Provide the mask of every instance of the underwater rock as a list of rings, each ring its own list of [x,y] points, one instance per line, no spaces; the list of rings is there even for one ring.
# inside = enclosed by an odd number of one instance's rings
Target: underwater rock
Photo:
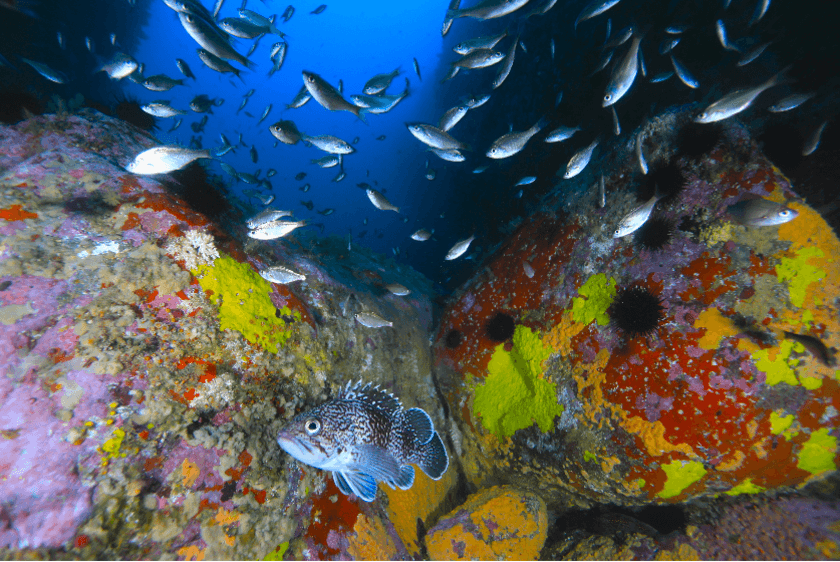
[[[407,407],[421,407],[443,427],[442,407],[432,387],[428,335],[432,311],[427,288],[408,272],[396,272],[375,257],[348,252],[315,254],[296,241],[240,243],[173,194],[180,186],[169,176],[137,177],[122,168],[139,152],[158,142],[146,133],[89,109],[73,114],[43,115],[0,129],[0,445],[1,549],[4,558],[19,558],[21,549],[33,549],[39,558],[87,558],[278,559],[288,551],[302,557],[405,558],[418,547],[417,520],[426,521],[454,485],[456,470],[431,486],[422,478],[407,492],[388,490],[372,505],[338,493],[329,474],[297,463],[275,443],[277,432],[293,415],[323,402],[349,381],[361,377],[399,396]],[[307,280],[292,287],[269,283],[257,272],[280,261],[307,273]],[[373,331],[354,322],[354,313],[375,309],[393,320],[393,327]],[[398,281],[412,288],[409,298],[390,295],[381,286]],[[247,210],[231,207],[225,215],[239,229]],[[407,493],[397,526],[389,521],[389,505],[397,506]],[[339,516],[324,517],[330,505]]]
[[[558,194],[518,228],[479,272],[456,294],[443,314],[434,345],[437,377],[452,412],[464,474],[474,487],[507,482],[540,495],[554,509],[589,506],[598,501],[629,505],[651,502],[676,502],[703,495],[746,494],[805,484],[836,470],[840,391],[834,352],[839,348],[840,242],[819,214],[798,199],[787,179],[766,159],[736,120],[726,121],[702,153],[680,151],[677,140],[691,113],[680,108],[654,118],[602,163],[607,189],[606,208],[598,208],[598,179],[587,173],[564,183]],[[680,173],[658,174],[672,183],[658,186],[662,196],[651,215],[668,229],[653,247],[632,235],[614,240],[611,233],[628,212],[651,198],[655,189],[640,172],[632,139],[643,138],[645,155],[652,171],[675,165]],[[759,196],[782,203],[800,213],[792,222],[770,227],[743,227],[726,214],[727,207],[743,197]],[[511,338],[500,342],[491,329],[498,314],[514,318]],[[536,272],[532,277],[523,272],[525,259]]]
[[[430,560],[536,560],[547,538],[548,518],[545,503],[535,494],[521,491],[509,486],[500,486],[483,490],[467,499],[465,503],[441,518],[437,525],[428,531],[426,542]]]

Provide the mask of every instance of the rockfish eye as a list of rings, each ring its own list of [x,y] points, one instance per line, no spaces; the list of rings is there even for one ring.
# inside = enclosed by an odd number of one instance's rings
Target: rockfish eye
[[[610,95],[609,93],[604,96],[604,101],[610,101],[612,98],[611,93]]]
[[[309,435],[314,435],[318,433],[321,429],[321,425],[320,421],[316,418],[310,418],[305,422],[304,426],[306,430]]]

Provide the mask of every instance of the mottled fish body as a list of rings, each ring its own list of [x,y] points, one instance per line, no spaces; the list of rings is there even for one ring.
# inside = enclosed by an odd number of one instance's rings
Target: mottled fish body
[[[140,107],[145,112],[156,117],[163,118],[168,118],[188,113],[183,110],[178,110],[171,107],[168,103],[162,102],[153,102]]]
[[[131,56],[121,52],[116,52],[109,61],[101,66],[99,70],[107,73],[111,79],[120,80],[132,74],[139,66],[138,62]]]
[[[296,417],[278,433],[277,441],[281,448],[300,462],[331,472],[338,488],[346,495],[355,494],[364,501],[373,501],[376,495],[378,481],[386,482],[393,488],[408,490],[414,484],[415,472],[411,464],[415,464],[433,480],[439,480],[449,467],[448,455],[430,417],[424,410],[417,408],[405,409],[396,397],[370,384],[363,384],[359,381],[342,389],[334,399]]]
[[[464,104],[452,108],[444,113],[440,119],[437,127],[444,131],[448,131],[453,127],[466,115],[470,108],[470,107]]]

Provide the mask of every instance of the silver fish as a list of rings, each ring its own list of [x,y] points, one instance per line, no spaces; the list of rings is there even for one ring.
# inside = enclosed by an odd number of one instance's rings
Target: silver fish
[[[111,79],[120,80],[132,74],[139,66],[138,62],[131,56],[121,52],[116,52],[111,59],[100,67],[98,71],[103,71],[107,73]]]
[[[650,80],[651,83],[658,83],[663,82],[669,79],[674,75],[674,71],[664,71],[653,76]]]
[[[173,79],[163,74],[159,74],[146,78],[142,85],[149,90],[154,91],[167,91],[173,88],[173,87],[183,85],[183,79]]]
[[[699,123],[708,123],[723,120],[739,113],[749,107],[758,95],[764,91],[782,82],[785,69],[758,86],[746,89],[733,91],[710,105],[694,119]]]
[[[286,120],[282,120],[277,122],[269,127],[271,134],[281,142],[285,144],[293,145],[299,142],[304,135],[300,132],[292,121]]]
[[[304,84],[293,99],[291,103],[286,105],[286,108],[289,109],[297,108],[301,107],[313,98]]]
[[[758,45],[748,52],[738,61],[737,66],[744,66],[748,64],[753,61],[761,55],[772,42],[766,42]]]
[[[471,243],[475,239],[475,235],[473,235],[468,238],[460,241],[453,245],[447,253],[444,259],[447,260],[453,260],[458,258],[465,253],[468,249]]]
[[[639,164],[640,169],[645,176],[648,172],[648,166],[643,153],[643,143],[644,139],[641,132],[636,137],[635,149],[637,157]]]
[[[140,175],[158,174],[171,172],[182,168],[199,158],[211,158],[210,150],[196,150],[175,146],[158,146],[146,150],[137,155],[125,168],[128,172]]]
[[[271,240],[285,236],[300,227],[306,226],[308,224],[306,220],[298,221],[290,221],[277,220],[264,223],[249,231],[247,235],[252,238],[262,240]]]
[[[611,105],[610,108],[612,115],[614,127],[614,132],[616,136],[619,136],[621,132],[621,129],[616,110],[614,105]]]
[[[346,174],[347,173],[342,170],[331,180],[334,182],[339,182],[346,178]]]
[[[212,15],[214,20],[219,17],[218,16],[218,15],[223,5],[225,0],[216,0],[214,7],[213,13]]]
[[[821,136],[824,130],[828,123],[828,120],[826,120],[817,127],[806,142],[803,148],[801,153],[803,156],[807,156],[813,153],[818,147],[820,142]]]
[[[433,181],[436,177],[436,170],[427,167],[425,174],[425,178],[430,181]]]
[[[419,229],[410,236],[413,240],[418,241],[425,241],[429,239],[432,235],[430,231],[423,229]]]
[[[273,47],[270,59],[273,63],[273,67],[269,72],[269,76],[271,76],[281,68],[284,62],[288,46],[287,42],[278,42]]]
[[[602,50],[610,50],[615,48],[623,44],[630,39],[633,35],[634,31],[634,27],[632,25],[624,28],[617,33],[612,41],[606,42],[602,48]]]
[[[279,432],[277,439],[279,446],[298,461],[331,472],[336,485],[346,495],[354,494],[364,501],[374,501],[377,491],[377,481],[384,481],[394,488],[409,490],[414,483],[415,471],[411,464],[415,464],[433,480],[439,480],[449,467],[448,455],[429,415],[420,408],[405,409],[397,398],[369,383],[363,385],[360,380],[354,384],[348,383],[334,399],[296,417]]]
[[[464,103],[472,109],[475,109],[485,104],[490,99],[490,94],[487,94],[483,96],[476,96],[469,99]]]
[[[649,218],[655,204],[662,196],[656,193],[651,199],[642,205],[634,209],[623,218],[614,232],[612,237],[617,238],[623,237],[632,233],[639,229]]]
[[[776,113],[790,110],[795,108],[817,95],[814,93],[798,93],[786,97],[768,108],[768,111]]]
[[[406,88],[401,94],[385,94],[373,95],[361,94],[351,95],[352,102],[359,107],[366,108],[368,113],[375,114],[380,114],[388,112],[392,109],[409,94],[410,83],[406,77]]]
[[[457,150],[449,149],[451,150],[444,150],[432,148],[427,149],[443,160],[451,162],[463,162],[467,158]]]
[[[282,266],[277,265],[260,271],[259,274],[265,279],[271,282],[279,284],[286,284],[297,281],[302,281],[306,279],[305,275]]]
[[[605,107],[612,105],[626,93],[630,88],[638,72],[639,48],[642,36],[635,36],[624,59],[620,63],[614,67],[611,77],[604,96],[602,106]]]
[[[715,25],[716,29],[716,33],[722,46],[726,50],[730,50],[741,53],[740,49],[732,44],[728,41],[726,29],[722,20],[718,19]]]
[[[620,0],[593,0],[588,4],[587,4],[575,20],[574,26],[575,32],[579,23],[586,20],[601,14],[617,4]]]
[[[606,205],[606,200],[605,179],[603,173],[600,177],[599,188],[599,207],[603,209]]]
[[[303,140],[310,143],[317,148],[331,154],[341,154],[341,155],[353,153],[356,150],[350,144],[337,137],[329,135],[324,135],[314,136],[302,135]]]
[[[543,116],[534,126],[525,131],[513,132],[505,134],[495,140],[486,154],[489,158],[500,159],[509,157],[521,151],[529,140],[547,125],[548,120]]]
[[[523,7],[529,0],[484,0],[471,8],[463,9],[449,9],[445,17],[449,19],[454,19],[462,17],[469,17],[482,20],[497,18],[507,15]]]
[[[453,127],[466,115],[470,108],[468,105],[460,105],[452,108],[443,114],[438,123],[438,128],[444,131],[448,131]]]
[[[753,26],[756,23],[761,20],[769,8],[770,0],[758,0],[755,10],[752,17],[749,22],[749,27]]]
[[[568,179],[577,175],[585,168],[591,159],[593,153],[598,144],[598,138],[588,146],[574,154],[568,163],[564,178]]]
[[[418,79],[422,81],[422,79],[419,64],[416,58],[413,58],[413,63],[414,69],[418,77]]]
[[[447,15],[444,19],[441,30],[441,36],[446,36],[450,29],[453,22],[453,18]],[[448,10],[457,10],[460,6],[460,0],[450,0]]]
[[[366,191],[368,197],[375,207],[384,211],[394,211],[399,213],[399,207],[394,206],[383,194],[376,190],[369,188]]]
[[[525,185],[528,185],[535,182],[537,178],[536,176],[526,176],[517,181],[514,185],[514,187]]]
[[[293,15],[295,10],[295,8],[291,5],[289,5],[285,10],[282,15],[282,19],[283,17],[284,23],[289,21]]]
[[[261,225],[278,220],[283,217],[292,216],[293,212],[286,210],[266,209],[247,220],[246,224],[249,229],[254,229]]]
[[[553,61],[555,57],[555,42],[553,36],[550,40],[550,55],[552,59]]]
[[[45,64],[37,62],[21,57],[23,61],[34,69],[45,78],[53,82],[60,84],[66,84],[68,80],[67,76],[61,72],[54,70]]]
[[[453,49],[457,54],[466,55],[478,49],[491,49],[509,33],[507,29],[502,32],[502,33],[490,36],[482,36],[463,41],[454,47]]]
[[[664,55],[669,53],[672,49],[678,45],[681,40],[680,36],[675,38],[667,38],[663,40],[660,44],[659,49],[659,54]]]
[[[727,207],[727,212],[734,217],[736,221],[745,226],[772,226],[782,224],[790,221],[798,216],[798,212],[782,204],[763,198],[756,198],[743,200]]]
[[[191,37],[203,48],[220,58],[228,60],[234,60],[240,64],[249,68],[254,66],[247,58],[236,52],[230,44],[226,35],[213,24],[192,13],[178,12],[178,16],[182,25]]]
[[[390,85],[394,78],[401,73],[400,67],[391,72],[375,75],[374,77],[367,81],[363,88],[363,92],[368,95],[374,95],[385,91]]]
[[[182,73],[186,77],[191,79],[196,80],[196,78],[188,65],[183,59],[177,58],[176,60],[176,64],[178,68]]]
[[[694,89],[698,87],[699,83],[683,64],[678,61],[673,55],[673,53],[670,53],[670,58],[675,71],[679,79],[687,86]]]
[[[168,130],[169,133],[173,132],[178,129],[182,122],[184,120],[180,118],[175,121],[175,122],[172,127]]]
[[[490,167],[487,165],[482,165],[475,168],[472,173],[477,174],[483,173],[485,171]]]
[[[511,44],[502,64],[499,69],[497,74],[492,83],[492,88],[495,89],[499,87],[504,82],[511,72],[515,59],[516,48],[519,43],[519,37],[518,35]]]
[[[145,112],[156,117],[167,118],[186,114],[187,112],[183,110],[178,110],[173,108],[166,102],[153,102],[140,107]]]
[[[406,125],[409,131],[419,140],[430,147],[445,150],[453,149],[456,150],[469,150],[469,147],[463,143],[455,139],[445,131],[431,125],[422,123],[408,123]]]
[[[258,124],[262,123],[266,118],[272,109],[272,104],[269,104],[265,109],[263,113],[258,121]]]
[[[254,145],[252,145],[249,152],[252,162],[256,164],[258,161],[258,153]]]
[[[269,33],[283,37],[286,35],[276,27],[272,21],[272,20],[253,11],[241,7],[238,11],[239,16],[252,24],[263,28]]]
[[[386,320],[379,315],[373,312],[363,312],[355,314],[356,320],[361,324],[367,327],[374,328],[389,327],[393,327],[393,322]]]
[[[334,167],[340,164],[341,160],[341,155],[336,155],[331,154],[318,159],[312,159],[310,163],[316,164],[320,167],[325,168],[329,168]]]
[[[221,73],[233,73],[244,82],[244,81],[240,75],[240,70],[236,68],[226,61],[219,57],[204,49],[199,48],[197,51],[200,59],[208,68]],[[244,101],[248,101],[246,97]],[[244,102],[242,106],[244,108]]]
[[[303,71],[302,74],[304,84],[307,90],[316,101],[326,109],[332,111],[349,111],[363,121],[366,110],[350,103],[343,98],[342,94],[321,77],[313,72]]]
[[[219,23],[219,27],[227,33],[238,38],[249,39],[253,39],[268,32],[267,28],[253,23],[243,18],[224,18]]]
[[[408,288],[398,283],[392,283],[385,285],[386,289],[393,294],[399,296],[407,296],[412,292]]]
[[[545,139],[545,142],[548,143],[560,142],[568,139],[572,137],[574,133],[580,131],[580,127],[575,127],[573,128],[562,126],[553,130],[549,133]]]

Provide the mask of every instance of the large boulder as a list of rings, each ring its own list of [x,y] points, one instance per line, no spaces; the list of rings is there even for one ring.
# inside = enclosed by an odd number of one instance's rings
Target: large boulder
[[[766,159],[736,120],[710,125],[692,124],[688,112],[675,110],[652,120],[601,162],[606,188],[606,207],[599,208],[598,177],[592,168],[558,188],[561,193],[523,223],[454,298],[443,315],[434,346],[436,374],[456,426],[451,432],[469,482],[478,488],[505,482],[540,495],[554,510],[602,502],[629,505],[651,502],[676,502],[704,495],[753,493],[804,484],[836,469],[840,395],[833,349],[840,347],[840,323],[836,312],[840,295],[840,242],[819,214],[799,199],[787,179]],[[790,206],[799,216],[783,225],[754,227],[738,224],[726,209],[745,197],[761,197]],[[657,189],[663,195],[647,225],[634,235],[613,239],[615,227],[626,214],[652,197]],[[640,139],[650,173],[641,174],[634,139]]]

